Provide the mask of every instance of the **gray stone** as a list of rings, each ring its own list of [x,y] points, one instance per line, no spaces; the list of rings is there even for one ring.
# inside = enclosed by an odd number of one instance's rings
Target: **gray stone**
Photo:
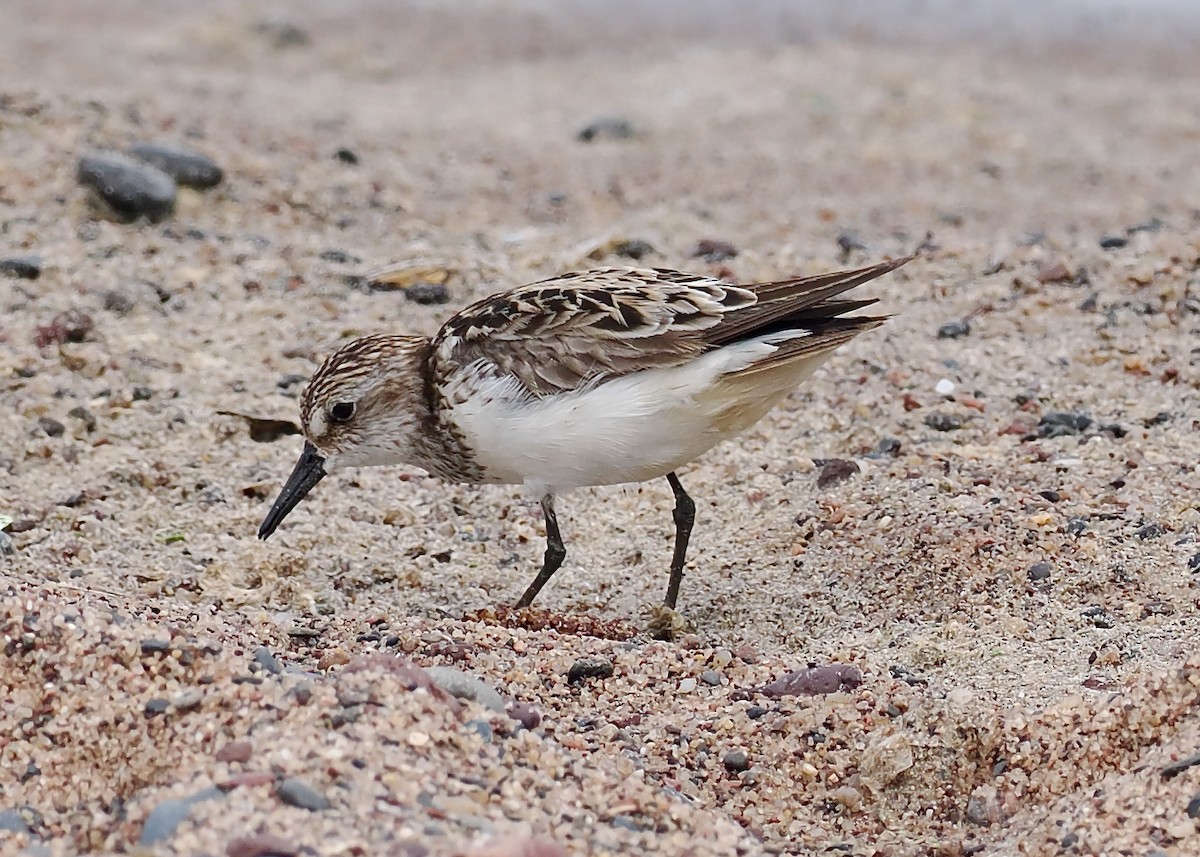
[[[4,831],[18,833],[30,833],[30,828],[20,812],[20,811],[12,809],[0,810],[0,831]]]
[[[78,177],[80,182],[90,187],[123,219],[133,220],[143,216],[152,221],[160,220],[173,212],[177,188],[174,180],[161,170],[116,153],[94,152],[81,158],[78,165]]]
[[[139,838],[139,845],[148,846],[168,839],[173,836],[177,828],[188,816],[193,806],[204,801],[222,797],[224,793],[216,788],[209,788],[187,798],[165,800],[155,806],[147,818]]]
[[[206,156],[184,148],[154,143],[139,143],[130,147],[129,152],[133,157],[158,169],[170,176],[177,184],[200,189],[207,189],[218,185],[223,179],[223,172],[219,166]]]
[[[452,696],[476,702],[491,710],[501,713],[505,711],[504,700],[497,691],[472,674],[452,667],[444,666],[432,666],[424,669],[434,684]]]
[[[289,777],[281,782],[277,789],[277,797],[286,804],[311,811],[323,811],[331,808],[332,804],[325,796],[299,778]]]
[[[283,673],[283,667],[270,650],[265,647],[260,647],[254,651],[253,660],[265,671],[273,675],[277,675]]]

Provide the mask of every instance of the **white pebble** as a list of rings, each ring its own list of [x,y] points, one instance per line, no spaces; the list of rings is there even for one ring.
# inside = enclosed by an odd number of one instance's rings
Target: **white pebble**
[[[956,386],[954,382],[946,378],[943,378],[936,383],[935,392],[940,395],[947,396],[951,394],[955,390]]]
[[[679,682],[679,692],[688,693],[693,691],[696,689],[697,683],[694,678],[685,678]]]

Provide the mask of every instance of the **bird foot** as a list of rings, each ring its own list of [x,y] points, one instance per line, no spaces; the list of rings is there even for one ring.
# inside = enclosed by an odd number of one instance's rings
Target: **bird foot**
[[[673,640],[685,633],[692,633],[696,630],[694,625],[683,614],[672,608],[662,605],[650,609],[650,617],[645,630],[655,639],[667,641]]]

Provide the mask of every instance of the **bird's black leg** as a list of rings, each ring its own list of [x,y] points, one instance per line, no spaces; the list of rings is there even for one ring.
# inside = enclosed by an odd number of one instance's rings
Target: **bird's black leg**
[[[670,569],[670,576],[664,604],[670,611],[675,609],[682,578],[687,549],[695,518],[695,504],[683,488],[675,472],[670,472],[666,477],[670,484],[676,501],[673,516],[676,528],[674,548]]]
[[[547,538],[547,545],[544,557],[543,567],[516,604],[516,608],[529,607],[543,587],[560,567],[566,555],[553,504],[554,498],[553,494],[547,494],[540,500],[545,519]]]

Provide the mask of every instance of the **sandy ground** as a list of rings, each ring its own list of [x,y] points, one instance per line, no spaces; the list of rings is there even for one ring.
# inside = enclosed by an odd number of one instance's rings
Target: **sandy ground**
[[[40,256],[38,280],[0,275],[0,508],[9,552],[0,556],[0,827],[9,853],[308,854],[1200,854],[1200,768],[1167,768],[1199,749],[1200,492],[1200,29],[1181,18],[1052,3],[1053,20],[981,5],[959,21],[945,4],[760,6],[500,3],[208,4],[8,2],[0,35],[0,258]],[[714,451],[681,474],[700,509],[681,606],[697,630],[670,644],[637,633],[664,589],[672,526],[668,485],[578,491],[558,503],[569,560],[525,622],[486,610],[515,600],[541,559],[542,522],[517,489],[450,486],[397,467],[328,478],[265,545],[253,534],[300,447],[296,437],[256,443],[234,412],[294,420],[300,377],[346,337],[373,331],[432,332],[456,307],[499,288],[604,260],[631,238],[654,246],[646,262],[750,280],[872,262],[921,247],[921,258],[870,288],[895,319],[852,344],[741,441]],[[75,179],[80,155],[146,140],[185,144],[215,159],[226,179],[212,191],[181,190],[175,216],[156,224],[116,222]],[[450,270],[448,304],[428,306],[360,284],[366,270],[417,259]],[[853,664],[863,677],[827,694],[775,697],[760,688],[808,664]],[[450,665],[483,681],[448,696],[411,665]],[[577,131],[605,116],[628,120],[632,138],[579,143]],[[1053,412],[1087,413],[1088,426],[1054,438],[1038,424]],[[731,241],[741,253],[721,263],[691,256],[699,239]],[[859,474],[819,487],[822,460],[853,459]],[[608,663],[595,678],[568,675],[583,657]],[[62,312],[91,317],[61,344]],[[966,319],[967,335],[939,338],[939,328]],[[138,839],[174,811],[154,845]]]

